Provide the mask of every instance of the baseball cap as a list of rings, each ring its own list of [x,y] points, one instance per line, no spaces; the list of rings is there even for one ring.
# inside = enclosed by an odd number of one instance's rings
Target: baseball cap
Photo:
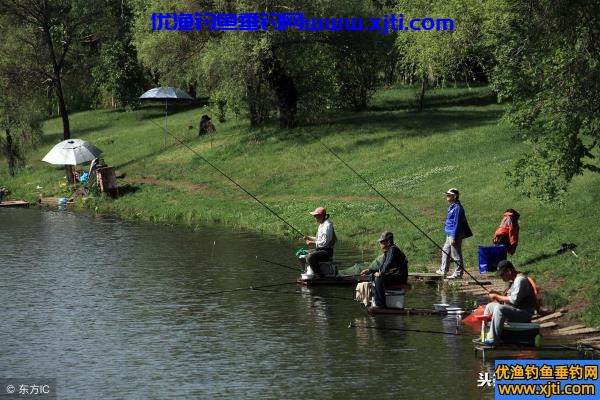
[[[323,207],[318,207],[312,212],[309,213],[314,216],[315,215],[326,215],[326,209]]]
[[[459,190],[456,188],[451,188],[444,192],[444,195],[453,195],[457,197],[458,199],[459,195]]]
[[[502,260],[498,263],[497,267],[496,276],[502,276],[506,270],[511,269],[515,270],[513,265],[510,261],[506,260]]]
[[[380,236],[378,240],[378,242],[387,241],[393,242],[394,237],[392,232],[388,231],[384,231]]]

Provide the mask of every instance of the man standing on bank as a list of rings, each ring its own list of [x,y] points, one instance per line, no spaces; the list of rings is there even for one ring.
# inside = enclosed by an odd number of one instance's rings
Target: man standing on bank
[[[306,260],[315,274],[320,275],[322,273],[319,267],[319,263],[325,261],[330,261],[333,257],[333,248],[337,239],[335,233],[333,225],[324,207],[317,207],[311,214],[319,225],[316,236],[315,237],[305,236],[303,238],[306,244],[315,246],[315,250],[309,253]]]
[[[405,255],[394,243],[394,237],[392,232],[387,231],[382,233],[378,240],[381,250],[384,254],[383,260],[377,270],[366,269],[361,271],[361,275],[365,275],[369,273],[373,273],[374,281],[374,298],[376,307],[386,307],[385,294],[385,287],[393,284],[406,285],[408,278],[408,263]]]
[[[459,200],[460,193],[458,189],[454,188],[450,188],[447,192],[443,192],[449,205],[445,222],[445,228],[446,240],[442,250],[441,264],[436,273],[445,276],[448,272],[451,261],[454,261],[456,265],[454,272],[447,279],[461,279],[463,274],[462,240],[472,236],[472,232],[468,224],[465,211]]]

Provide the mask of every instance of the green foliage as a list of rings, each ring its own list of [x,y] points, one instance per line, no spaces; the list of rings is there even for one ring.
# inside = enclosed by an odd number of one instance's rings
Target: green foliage
[[[485,8],[492,2],[488,1],[482,2],[476,0],[460,1],[399,0],[396,5],[396,13],[404,15],[406,25],[412,18],[452,18],[455,30],[407,31],[401,32],[397,35],[396,44],[400,64],[405,82],[421,82],[420,92],[417,94],[418,110],[422,109],[425,91],[432,86],[441,85],[447,81],[465,81],[486,81],[485,71],[491,66],[491,54],[486,42],[485,20],[490,17]]]
[[[594,162],[600,138],[600,56],[596,47],[600,37],[600,4],[596,1],[539,1],[532,3],[527,1],[507,0],[509,11],[505,13],[504,25],[511,28],[499,30],[497,34],[498,46],[497,51],[498,63],[493,81],[495,88],[502,97],[511,101],[509,119],[521,129],[522,138],[532,143],[531,151],[522,157],[512,175],[512,182],[520,186],[524,194],[544,199],[552,199],[564,194],[574,177],[588,170],[600,172],[598,164]]]
[[[19,46],[15,38],[18,33],[13,30],[11,25],[6,23],[6,18],[0,16],[0,35],[3,39],[0,43],[0,60],[0,117],[0,149],[7,161],[9,174],[14,176],[18,169],[24,165],[24,156],[26,151],[40,142],[42,132],[41,128],[42,118],[41,112],[43,108],[39,90],[31,73],[31,60],[18,51]]]

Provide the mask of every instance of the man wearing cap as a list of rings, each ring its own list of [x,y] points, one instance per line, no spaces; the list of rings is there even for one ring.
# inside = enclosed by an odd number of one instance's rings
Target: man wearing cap
[[[374,280],[374,294],[375,306],[383,308],[386,306],[385,297],[385,287],[393,284],[406,285],[408,278],[408,263],[405,255],[394,243],[394,237],[392,232],[386,231],[381,234],[378,240],[381,250],[384,254],[383,259],[378,269],[366,269],[360,272],[362,276],[373,272]]]
[[[500,338],[504,322],[508,321],[517,322],[531,322],[531,319],[537,308],[537,299],[534,288],[527,276],[517,271],[511,262],[507,260],[503,260],[498,263],[496,275],[501,277],[504,282],[513,282],[509,289],[505,295],[493,290],[487,294],[491,302],[485,307],[484,315],[492,315],[490,331],[484,343],[488,345],[496,345],[500,343]]]
[[[319,263],[325,261],[330,261],[333,257],[333,247],[337,239],[335,233],[333,225],[324,207],[317,207],[314,211],[310,213],[315,219],[319,226],[315,237],[309,236],[304,236],[303,238],[306,244],[315,246],[315,250],[309,253],[307,257],[307,261],[314,273],[318,275],[321,274]]]
[[[442,250],[442,255],[440,268],[435,273],[445,276],[449,269],[450,262],[454,261],[456,265],[454,272],[447,278],[452,279],[461,279],[463,274],[462,239],[472,236],[472,233],[467,221],[465,211],[459,200],[459,190],[455,188],[450,188],[447,192],[443,192],[449,205],[445,222],[445,226],[446,240]]]

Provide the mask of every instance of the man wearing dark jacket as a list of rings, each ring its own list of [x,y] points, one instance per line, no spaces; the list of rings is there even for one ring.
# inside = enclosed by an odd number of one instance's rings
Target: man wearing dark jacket
[[[462,239],[473,236],[466,218],[466,214],[459,200],[459,190],[455,188],[451,188],[446,192],[444,192],[449,205],[445,222],[445,228],[446,240],[443,248],[440,268],[435,272],[441,275],[446,275],[449,269],[450,262],[454,261],[456,265],[454,272],[447,279],[461,279],[463,274]]]
[[[406,285],[408,278],[408,265],[406,257],[402,251],[394,244],[394,237],[392,232],[387,231],[382,233],[378,241],[384,254],[383,259],[377,270],[366,269],[361,271],[361,275],[365,275],[369,273],[373,273],[374,279],[374,298],[376,307],[386,307],[385,294],[385,287],[393,284]]]

